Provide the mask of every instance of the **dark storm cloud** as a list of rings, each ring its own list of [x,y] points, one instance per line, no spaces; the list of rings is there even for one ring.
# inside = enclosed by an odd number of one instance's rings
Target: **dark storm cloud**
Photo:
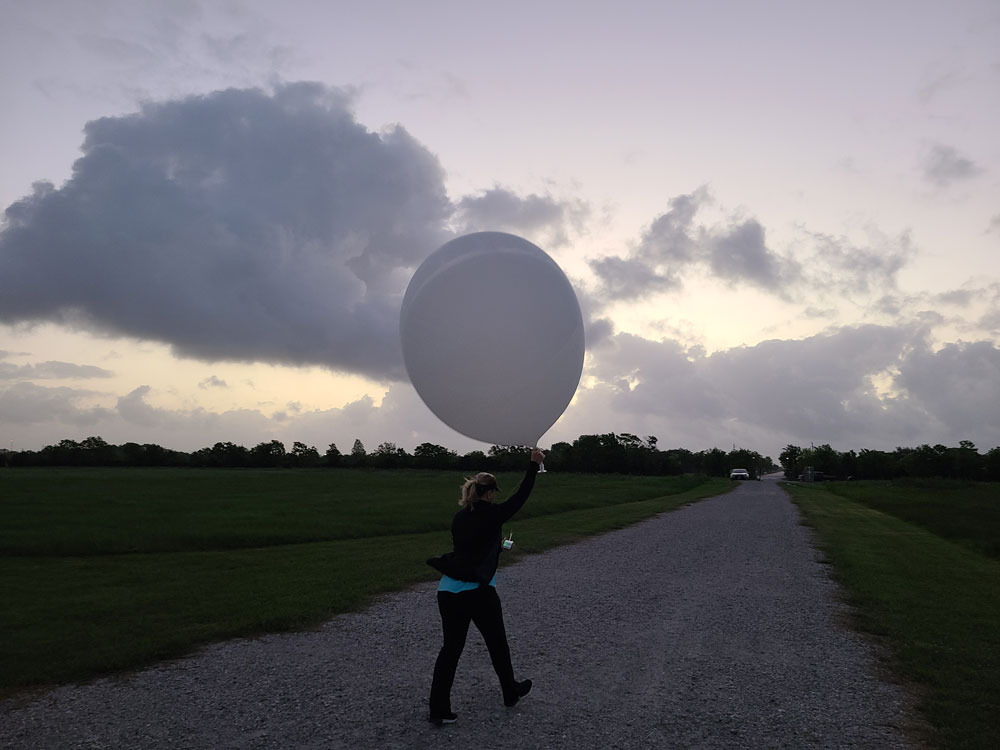
[[[105,369],[90,365],[80,365],[58,361],[48,361],[42,363],[19,365],[4,362],[0,362],[0,380],[70,379],[105,378],[112,377],[114,373]]]
[[[551,196],[530,195],[522,197],[507,189],[497,186],[476,195],[464,197],[457,202],[454,221],[461,233],[477,231],[505,231],[530,237],[540,233],[539,242],[558,246],[566,244],[569,239],[569,231],[580,228],[589,213],[588,207],[583,202],[558,200]]]
[[[940,187],[945,187],[955,182],[969,179],[977,176],[984,171],[972,161],[958,152],[954,147],[942,144],[933,144],[925,156],[922,165],[925,179]]]
[[[36,185],[34,193],[9,206],[0,240],[0,320],[8,323],[43,320],[68,321],[109,332],[170,343],[178,354],[201,358],[319,364],[380,378],[401,375],[397,336],[398,302],[410,270],[447,237],[444,227],[453,210],[444,190],[442,169],[436,159],[399,126],[374,134],[355,121],[345,93],[312,83],[281,86],[271,94],[256,90],[232,90],[145,106],[135,115],[96,120],[87,124],[82,156],[64,186]]]

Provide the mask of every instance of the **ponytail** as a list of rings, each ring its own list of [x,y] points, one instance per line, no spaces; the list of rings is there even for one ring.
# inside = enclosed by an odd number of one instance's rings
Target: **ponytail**
[[[496,478],[492,474],[482,472],[472,477],[466,477],[465,482],[461,486],[459,505],[464,508],[473,508],[478,501],[485,497],[489,490],[498,490]]]

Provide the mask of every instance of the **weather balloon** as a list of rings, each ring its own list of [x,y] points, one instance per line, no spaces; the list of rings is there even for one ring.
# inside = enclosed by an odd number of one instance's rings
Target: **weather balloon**
[[[457,237],[431,254],[418,268],[409,282],[401,307],[400,331],[404,364],[413,385],[429,409],[447,425],[472,439],[500,445],[534,445],[561,415],[576,391],[582,370],[585,347],[582,315],[573,288],[558,264],[541,249],[523,238],[499,232],[480,232]]]

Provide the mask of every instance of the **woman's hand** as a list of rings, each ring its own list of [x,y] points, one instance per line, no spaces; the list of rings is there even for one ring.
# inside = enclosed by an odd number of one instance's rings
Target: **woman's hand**
[[[545,453],[536,447],[532,449],[530,460],[538,464],[542,464],[545,457]]]

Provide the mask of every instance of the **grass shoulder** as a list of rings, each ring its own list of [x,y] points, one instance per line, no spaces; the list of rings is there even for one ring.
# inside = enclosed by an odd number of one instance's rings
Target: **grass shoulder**
[[[943,748],[991,748],[1000,730],[1000,621],[1000,563],[954,530],[956,526],[923,488],[784,485],[814,531],[819,545],[832,565],[850,603],[859,629],[877,636],[890,652],[891,670],[903,680],[917,686],[919,710],[933,728],[932,745]],[[979,489],[972,489],[967,495],[950,497],[956,512],[976,506]],[[905,507],[909,491],[914,505],[926,505],[920,510]]]

